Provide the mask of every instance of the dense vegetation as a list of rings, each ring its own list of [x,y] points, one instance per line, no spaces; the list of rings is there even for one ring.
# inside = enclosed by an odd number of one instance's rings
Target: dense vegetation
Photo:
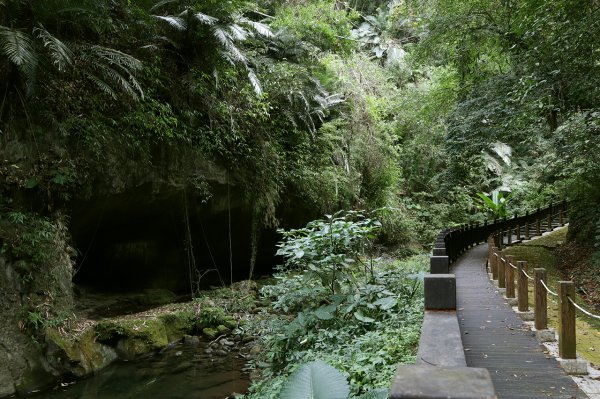
[[[20,279],[35,290],[33,270],[62,270],[73,255],[67,237],[69,205],[73,199],[122,192],[148,182],[187,190],[210,200],[214,186],[205,170],[224,171],[226,182],[240,188],[241,200],[252,208],[253,230],[282,224],[282,209],[297,207],[307,210],[306,220],[343,209],[387,209],[379,215],[381,225],[360,224],[352,234],[380,234],[374,245],[384,245],[407,257],[429,246],[438,230],[448,225],[483,220],[477,193],[511,193],[501,212],[526,211],[566,197],[572,201],[570,239],[592,249],[600,245],[600,7],[596,0],[430,0],[253,0],[77,0],[0,0],[0,232],[3,255],[19,264]],[[331,342],[353,337],[355,347],[383,339],[374,323],[414,344],[414,330],[403,331],[415,315],[409,308],[403,318],[388,318],[391,303],[383,293],[381,277],[397,282],[393,294],[409,303],[414,299],[406,273],[381,265],[347,270],[347,253],[320,253],[318,232],[328,221],[319,221],[301,230],[284,233],[287,243],[279,252],[289,260],[277,286],[264,288],[263,295],[274,300],[277,314],[267,336],[272,378],[282,378],[297,362],[326,357],[349,374],[354,395],[375,386],[350,346],[331,352]],[[302,276],[309,251],[319,261],[317,275]],[[397,356],[399,348],[386,348],[378,357]],[[311,349],[304,350],[299,335],[309,337]],[[352,359],[353,370],[344,369],[343,359]],[[377,373],[386,378],[390,371],[383,366]]]

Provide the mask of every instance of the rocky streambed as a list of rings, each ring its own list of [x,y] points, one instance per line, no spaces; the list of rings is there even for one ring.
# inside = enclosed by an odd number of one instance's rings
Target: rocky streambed
[[[172,345],[159,352],[142,356],[133,361],[117,361],[93,376],[84,380],[64,381],[49,390],[32,395],[34,398],[69,399],[95,398],[100,399],[170,398],[174,399],[181,398],[218,399],[233,398],[245,391],[249,384],[249,372],[246,368],[246,348],[238,342],[225,338],[211,342],[188,336],[182,341]]]
[[[151,307],[143,311],[105,317],[93,312],[81,310],[60,324],[46,328],[43,343],[47,368],[54,376],[54,383],[41,390],[35,383],[32,389],[19,391],[19,395],[49,398],[120,398],[155,397],[221,399],[245,391],[249,383],[251,370],[247,365],[252,356],[259,351],[247,322],[257,310],[257,288],[254,282],[240,282],[231,287],[202,292],[194,300]]]

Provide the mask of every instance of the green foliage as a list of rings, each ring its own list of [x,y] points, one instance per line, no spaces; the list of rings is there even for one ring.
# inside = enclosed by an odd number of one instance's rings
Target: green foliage
[[[289,231],[277,230],[283,237],[283,241],[278,245],[277,255],[285,257],[285,268],[300,268],[318,276],[323,286],[329,288],[332,294],[339,293],[341,285],[353,277],[347,271],[353,263],[358,261],[375,237],[375,232],[382,227],[379,221],[366,217],[363,213],[355,211],[339,212],[333,215],[327,215],[327,220],[316,220],[308,223],[304,229],[294,229]]]
[[[479,201],[479,208],[485,210],[491,213],[494,218],[504,218],[508,216],[507,203],[510,198],[510,194],[505,197],[503,193],[498,191],[493,191],[492,196],[490,197],[484,193],[477,193]]]
[[[323,362],[317,361],[301,365],[288,379],[281,395],[281,399],[303,399],[307,398],[324,399],[346,399],[349,394],[349,388],[344,375],[335,368]]]
[[[350,36],[351,22],[357,18],[358,14],[352,11],[332,7],[332,3],[324,0],[316,0],[316,1],[293,3],[288,4],[279,9],[273,22],[275,28],[284,29],[316,47],[320,51],[334,51],[340,53],[347,53],[355,46]]]
[[[307,398],[322,399],[347,399],[349,394],[349,386],[344,375],[340,371],[324,362],[320,361],[316,361],[301,365],[298,369],[288,377],[281,395],[281,399],[303,399]],[[352,396],[352,399],[386,399],[388,395],[388,389],[377,389],[364,394],[358,397]]]
[[[276,284],[263,287],[261,293],[267,299],[276,301],[275,313],[268,315],[262,325],[257,327],[263,334],[262,345],[265,349],[257,364],[269,364],[270,368],[262,369],[263,379],[255,382],[251,390],[250,398],[278,398],[286,377],[302,363],[318,360],[325,361],[348,375],[352,394],[355,395],[388,386],[397,362],[413,362],[419,334],[422,303],[419,277],[427,266],[427,258],[415,257],[401,263],[380,259],[373,262],[373,274],[355,263],[351,270],[354,280],[345,282],[341,287],[342,294],[332,294],[323,288],[315,290],[315,294],[310,296],[311,289],[321,286],[319,276],[309,273],[284,272],[276,276]]]

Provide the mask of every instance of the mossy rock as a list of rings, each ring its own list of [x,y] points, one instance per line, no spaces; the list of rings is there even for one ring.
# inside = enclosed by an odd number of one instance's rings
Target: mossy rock
[[[190,311],[182,311],[180,312],[170,313],[159,316],[159,319],[163,322],[169,342],[174,342],[179,340],[193,332],[195,325],[195,319],[194,314]]]
[[[213,328],[203,328],[202,331],[203,335],[207,337],[209,339],[213,339],[217,337],[219,332],[218,331],[217,329]]]
[[[238,322],[233,318],[226,318],[223,323],[224,326],[231,330],[232,330],[238,327]]]
[[[166,329],[161,319],[108,319],[100,322],[96,327],[99,341],[114,344],[116,343],[117,350],[119,356],[129,360],[134,358],[139,355],[166,347],[169,342]]]
[[[117,355],[114,349],[96,341],[96,335],[93,328],[89,328],[77,337],[64,336],[54,329],[48,329],[46,333],[46,339],[49,347],[48,354],[49,361],[56,364],[76,376],[81,377],[92,374],[102,369],[117,359]]]
[[[221,324],[217,326],[217,330],[219,334],[229,334],[231,331],[231,329],[227,327],[226,326]]]

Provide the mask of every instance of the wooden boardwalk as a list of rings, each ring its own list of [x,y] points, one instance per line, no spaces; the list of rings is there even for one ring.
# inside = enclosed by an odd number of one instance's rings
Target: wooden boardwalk
[[[452,273],[456,274],[457,286],[457,303],[459,323],[468,366],[487,368],[491,375],[499,399],[518,398],[549,398],[582,399],[587,397],[577,386],[571,378],[565,374],[555,359],[544,352],[544,347],[540,345],[535,336],[512,310],[490,282],[485,267],[487,252],[487,243],[476,247],[465,254],[452,266]]]

